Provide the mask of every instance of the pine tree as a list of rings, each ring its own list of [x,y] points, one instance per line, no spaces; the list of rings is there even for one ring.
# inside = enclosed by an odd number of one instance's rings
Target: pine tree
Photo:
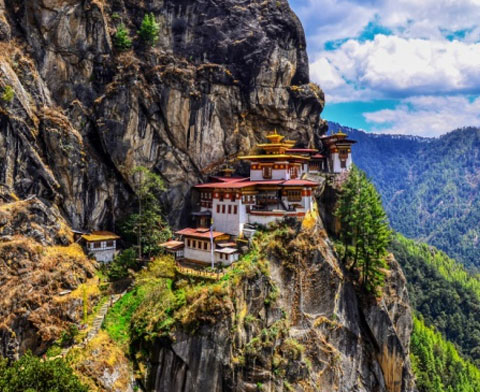
[[[363,172],[354,167],[349,173],[349,177],[343,186],[336,213],[341,225],[340,236],[344,250],[343,260],[350,270],[358,269],[361,275],[361,281],[362,287],[371,292],[376,292],[383,282],[386,265],[385,258],[387,253],[386,248],[390,242],[391,234],[386,215],[383,209],[380,196],[373,185]]]
[[[161,249],[159,245],[172,236],[169,228],[162,215],[162,211],[159,199],[159,194],[165,189],[162,179],[156,174],[144,167],[140,166],[135,168],[132,174],[134,182],[134,191],[137,197],[138,205],[138,212],[130,215],[122,226],[122,230],[128,240],[133,243],[136,237],[139,258],[145,256],[149,257],[157,255]]]
[[[343,244],[344,248],[343,262],[346,263],[349,256],[349,246],[352,241],[354,220],[353,219],[353,209],[354,201],[357,195],[355,190],[359,187],[355,184],[359,179],[357,169],[353,168],[342,190],[342,196],[339,201],[336,215],[342,223],[340,233],[340,238]]]
[[[151,46],[155,45],[159,38],[160,26],[158,22],[157,22],[153,13],[147,13],[144,17],[140,28],[138,32],[141,39],[146,43]]]
[[[121,23],[118,27],[116,33],[114,37],[114,44],[117,49],[121,51],[125,51],[131,48],[132,44],[132,40],[129,37],[129,32],[123,23]]]

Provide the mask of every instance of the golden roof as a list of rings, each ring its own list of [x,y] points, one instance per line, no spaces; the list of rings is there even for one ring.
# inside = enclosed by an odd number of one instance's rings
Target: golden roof
[[[273,143],[280,143],[284,138],[284,136],[278,134],[276,129],[275,128],[274,132],[267,135],[266,138],[270,140],[272,144]]]
[[[261,154],[259,155],[253,155],[239,156],[238,159],[248,160],[253,159],[278,159],[276,160],[283,159],[292,159],[309,160],[309,157],[304,156],[300,155],[288,154]]]
[[[265,143],[257,144],[257,147],[265,149],[285,148],[288,149],[294,146],[295,144],[295,142],[285,142],[281,143]]]
[[[104,241],[115,240],[120,239],[120,237],[114,233],[106,231],[95,231],[90,234],[86,234],[82,235],[83,240],[84,239],[88,242],[95,242]]]

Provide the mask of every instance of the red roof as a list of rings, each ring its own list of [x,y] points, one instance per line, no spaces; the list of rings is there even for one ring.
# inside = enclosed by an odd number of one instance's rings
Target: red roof
[[[321,154],[316,154],[310,157],[316,159],[321,159],[325,158],[325,156]]]
[[[210,238],[211,234],[210,230],[205,228],[186,228],[176,232],[177,235],[183,235],[189,237],[206,238]],[[226,233],[213,231],[212,234],[214,239],[215,238],[225,235],[225,234]]]
[[[195,186],[195,188],[201,188],[238,189],[251,186],[271,185],[288,186],[318,186],[319,184],[315,182],[311,181],[303,180],[259,180],[257,181],[247,181],[228,183],[220,182],[200,184]]]
[[[259,180],[254,182],[255,185],[282,185],[285,180]]]
[[[168,249],[173,250],[179,249],[184,247],[184,242],[181,241],[171,240],[164,243],[160,244],[160,247],[163,247]]]
[[[255,185],[255,182],[249,181],[242,181],[234,182],[236,181],[232,182],[215,182],[200,184],[195,186],[195,188],[233,188],[238,189],[250,186]]]
[[[248,180],[248,177],[225,177],[215,176],[211,176],[211,177],[214,181],[223,182],[229,182],[227,183],[238,182]]]

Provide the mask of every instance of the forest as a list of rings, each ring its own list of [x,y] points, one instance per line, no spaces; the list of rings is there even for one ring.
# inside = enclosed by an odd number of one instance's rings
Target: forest
[[[357,166],[366,172],[382,196],[383,203],[393,229],[410,238],[415,238],[433,245],[447,253],[451,257],[475,271],[479,267],[480,251],[479,245],[480,231],[477,224],[480,220],[480,179],[478,175],[480,167],[480,128],[466,128],[453,131],[438,138],[428,139],[413,136],[369,134],[333,123],[329,123],[330,132],[335,132],[340,128],[358,142],[352,150],[353,160]]]

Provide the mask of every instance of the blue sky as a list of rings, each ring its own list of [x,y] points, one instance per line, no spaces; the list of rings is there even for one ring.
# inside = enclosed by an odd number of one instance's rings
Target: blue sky
[[[349,126],[375,132],[410,134],[425,136],[438,136],[455,128],[472,125],[480,127],[480,0],[289,0],[292,8],[298,15],[304,26],[307,38],[311,80],[319,84],[326,94],[327,103],[322,117]]]

